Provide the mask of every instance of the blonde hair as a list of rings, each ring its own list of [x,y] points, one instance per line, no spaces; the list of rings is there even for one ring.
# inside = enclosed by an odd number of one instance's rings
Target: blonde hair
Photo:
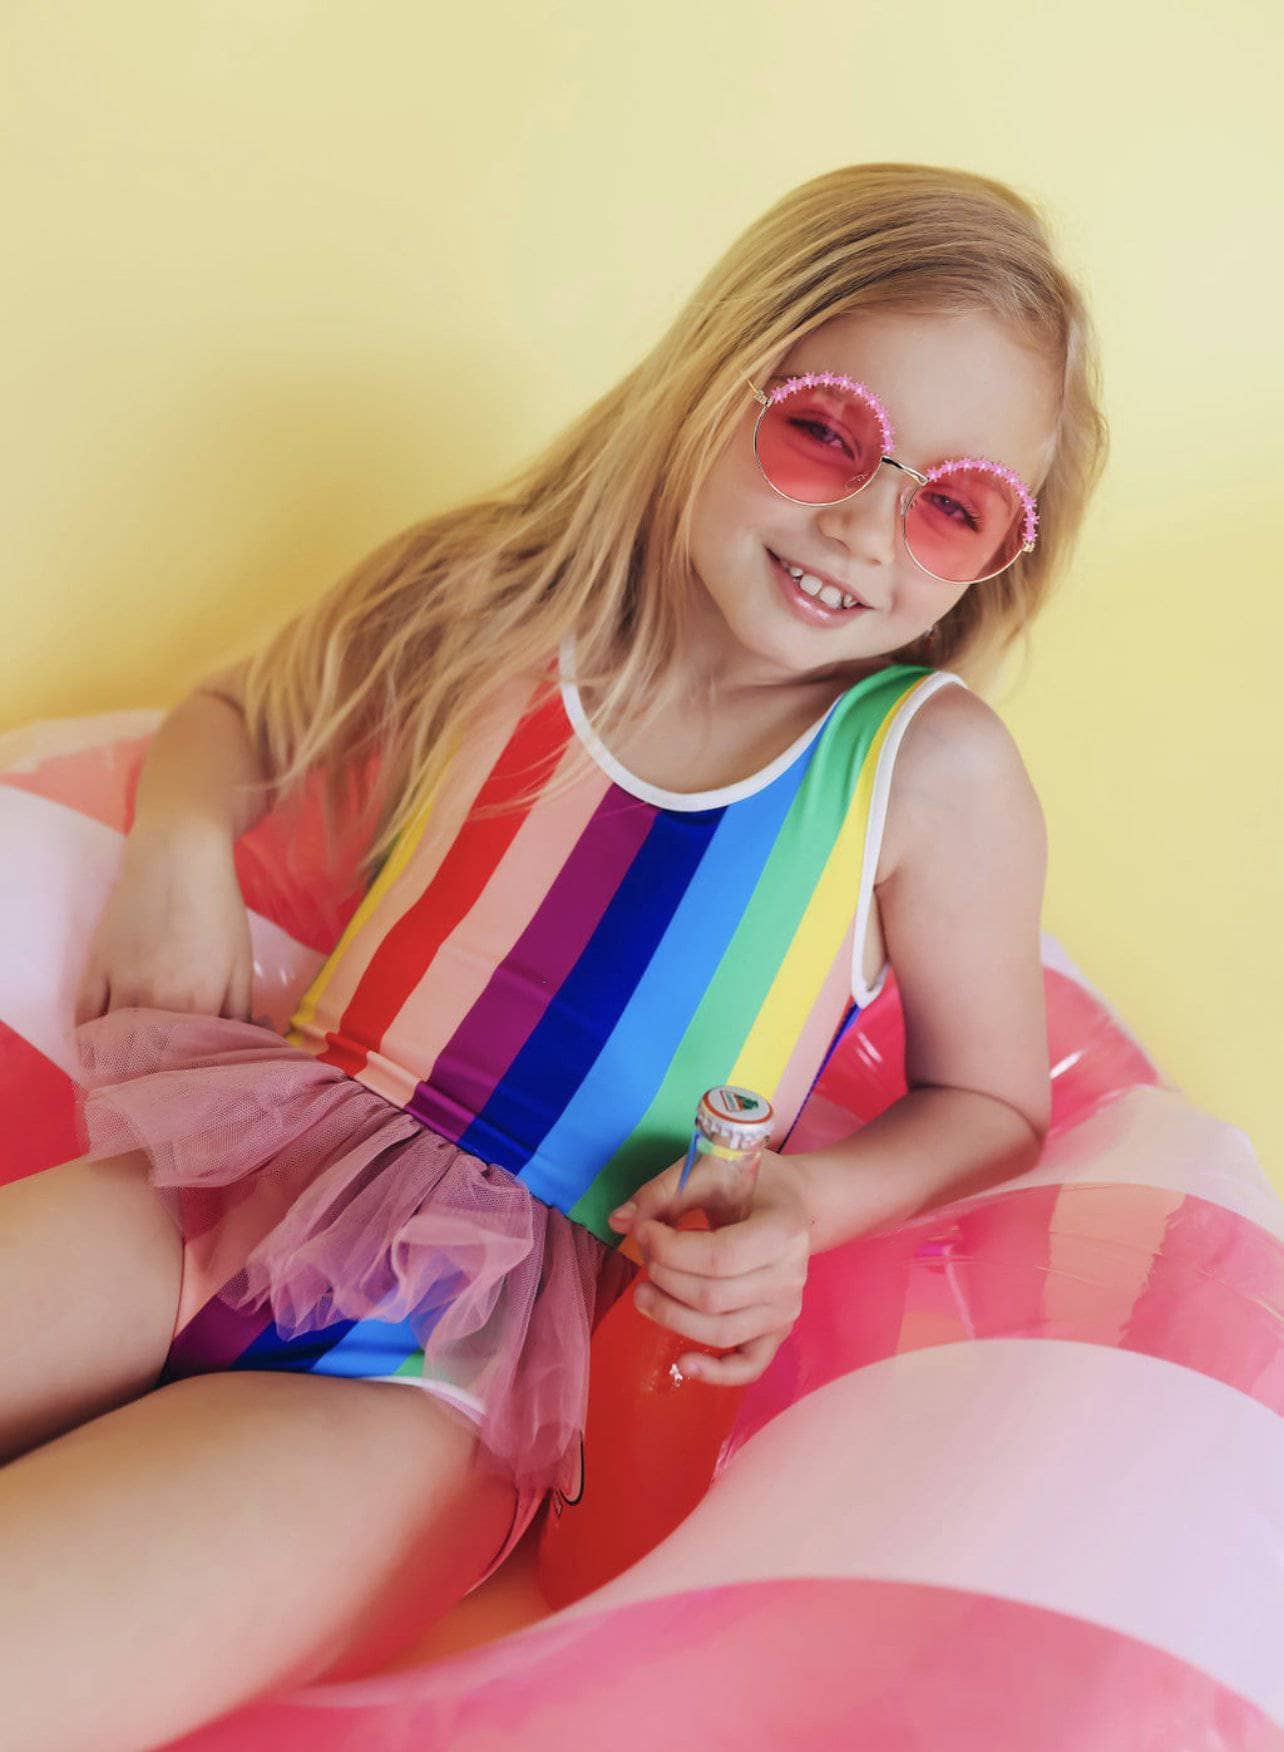
[[[488,703],[521,678],[555,686],[554,658],[565,636],[575,636],[575,681],[600,695],[591,722],[604,741],[653,721],[671,654],[681,644],[691,586],[690,521],[695,494],[744,414],[750,377],[759,386],[802,336],[838,315],[865,309],[989,313],[1042,353],[1061,375],[1061,411],[1042,479],[1030,482],[1039,504],[1039,541],[1004,572],[967,590],[927,639],[886,655],[886,660],[953,669],[980,690],[1064,573],[1107,456],[1097,338],[1082,294],[1059,263],[1040,212],[1005,184],[955,168],[906,163],[845,165],[787,193],[743,233],[713,266],[649,354],[507,481],[485,496],[425,518],[390,538],[272,636],[250,660],[245,686],[246,722],[278,802],[320,772],[328,843],[337,813],[359,802],[370,828],[360,874],[369,877],[428,803],[459,744],[481,725]],[[361,767],[378,782],[362,793]]]

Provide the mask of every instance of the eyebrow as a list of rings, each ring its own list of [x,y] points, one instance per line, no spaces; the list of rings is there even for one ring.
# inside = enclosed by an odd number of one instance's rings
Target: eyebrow
[[[768,384],[776,382],[786,382],[795,378],[819,374],[818,368],[801,368],[788,373],[773,373],[765,380]],[[1000,460],[985,452],[970,450],[962,450],[957,453],[962,456],[979,455],[992,462]],[[940,457],[927,464],[927,468],[936,466],[937,462],[944,460],[949,453],[943,451]],[[1027,488],[1033,498],[1033,488]],[[835,372],[830,375],[847,375]],[[1005,468],[1012,465],[1004,463]]]

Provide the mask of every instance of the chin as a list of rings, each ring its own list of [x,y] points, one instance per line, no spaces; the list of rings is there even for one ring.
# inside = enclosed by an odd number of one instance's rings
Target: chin
[[[806,673],[810,666],[803,642],[791,638],[789,627],[779,628],[768,624],[764,614],[763,621],[756,625],[744,628],[728,623],[728,632],[741,651],[791,673]]]

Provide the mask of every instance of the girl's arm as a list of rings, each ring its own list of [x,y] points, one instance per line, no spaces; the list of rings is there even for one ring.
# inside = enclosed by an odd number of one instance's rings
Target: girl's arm
[[[750,1211],[743,1220],[709,1232],[677,1228],[686,1195],[679,1193],[680,1160],[650,1182],[609,1219],[652,1280],[637,1291],[636,1306],[657,1323],[724,1354],[682,1353],[676,1366],[709,1382],[740,1386],[761,1376],[800,1313],[809,1255],[1023,1173],[1036,1162],[1049,1126],[1051,1098],[1040,930],[1047,843],[1042,811],[1013,740],[996,713],[972,693],[948,686],[925,701],[908,727],[897,756],[893,866],[878,888],[883,932],[904,1010],[906,1094],[857,1133],[824,1149],[787,1155],[764,1151]]]
[[[120,872],[88,945],[75,1000],[77,1026],[126,1006],[156,1007],[250,1020],[253,997],[253,948],[247,911],[235,868],[234,841],[265,812],[265,798],[247,787],[262,776],[241,711],[241,671],[235,669],[210,678],[167,715],[148,748],[138,782],[132,823],[125,841]]]
[[[1043,813],[1014,740],[999,716],[973,693],[951,686],[931,696],[912,719],[896,758],[896,863],[878,889],[880,917],[904,1013],[907,1094],[854,1135],[831,1146],[786,1158],[807,1206],[812,1253],[1022,1173],[1036,1163],[1050,1122],[1051,1093],[1040,928],[1048,843]]]
[[[264,778],[242,716],[244,661],[206,678],[166,716],[149,746],[140,775],[128,845],[136,856],[153,844],[199,836],[230,845],[257,823],[269,806],[268,794],[249,791],[245,787]]]

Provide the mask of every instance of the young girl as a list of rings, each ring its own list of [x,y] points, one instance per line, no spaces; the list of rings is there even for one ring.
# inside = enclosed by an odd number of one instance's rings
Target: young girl
[[[1049,1078],[1039,936],[1046,845],[1040,808],[1011,735],[972,687],[1032,621],[1066,562],[1105,457],[1092,325],[1033,208],[1002,184],[947,168],[882,163],[844,167],[792,191],[736,241],[649,355],[503,490],[400,533],[245,662],[210,678],[167,718],[148,754],[122,870],[92,943],[79,1000],[84,1156],[2,1193],[6,1331],[25,1331],[0,1386],[0,1543],[20,1584],[0,1596],[0,1685],[18,1744],[153,1745],[264,1691],[365,1671],[504,1560],[552,1488],[575,1488],[592,1329],[636,1269],[617,1248],[629,1232],[653,1279],[645,1309],[660,1326],[721,1351],[682,1359],[686,1374],[733,1386],[760,1376],[797,1317],[809,1254],[1031,1166],[1049,1123]],[[236,838],[313,774],[324,776],[330,824],[361,827],[361,903],[281,1035],[253,1017],[251,938],[231,856]],[[891,967],[905,1012],[907,1095],[853,1139],[810,1155],[779,1152],[826,1058]],[[758,1088],[778,1114],[751,1210],[717,1233],[678,1230],[677,1174],[699,1093],[724,1080]]]

